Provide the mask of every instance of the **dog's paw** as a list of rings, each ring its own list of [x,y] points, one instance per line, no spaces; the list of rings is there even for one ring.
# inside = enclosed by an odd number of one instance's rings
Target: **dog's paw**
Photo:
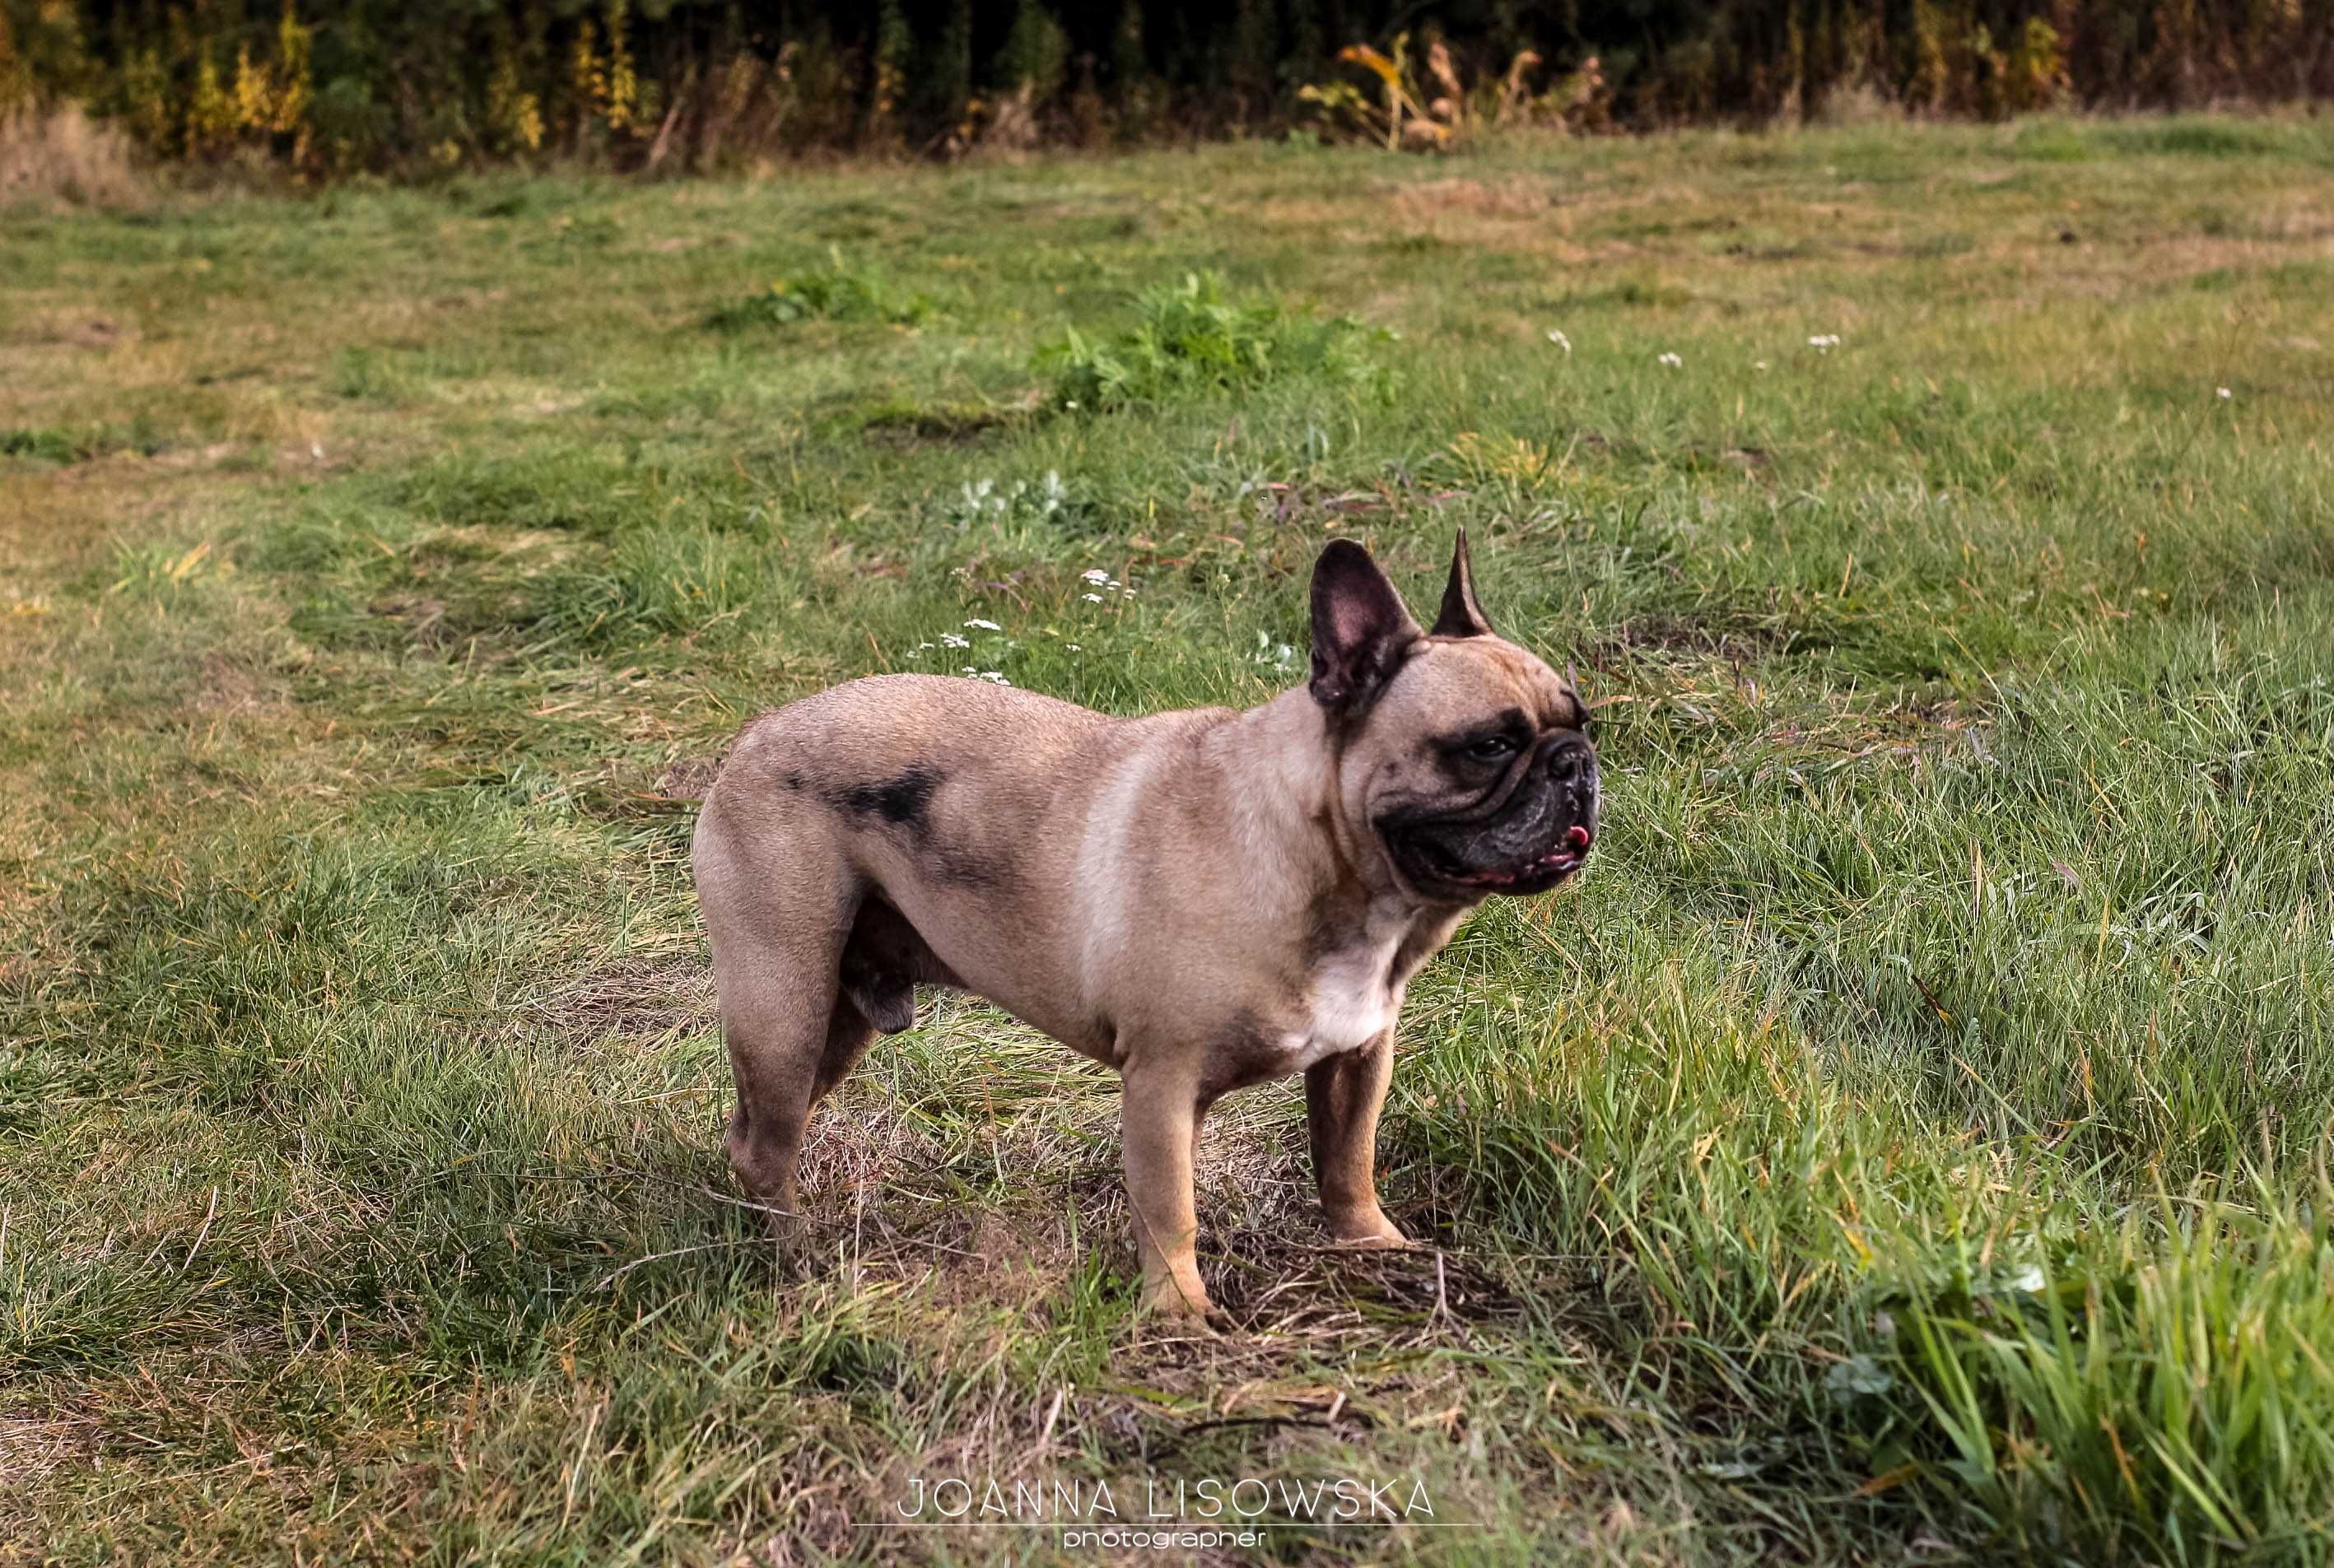
[[[1144,1286],[1138,1301],[1139,1315],[1166,1324],[1210,1332],[1212,1326],[1224,1321],[1222,1313],[1209,1299],[1203,1289],[1181,1285],[1170,1277]]]
[[[1328,1226],[1336,1245],[1340,1248],[1358,1250],[1395,1249],[1408,1248],[1415,1245],[1380,1210],[1374,1209],[1362,1213],[1327,1217]]]
[[[769,1239],[782,1244],[802,1240],[808,1228],[808,1217],[802,1207],[798,1192],[791,1183],[780,1188],[760,1191],[746,1186],[744,1198],[731,1200],[739,1207],[757,1217]]]

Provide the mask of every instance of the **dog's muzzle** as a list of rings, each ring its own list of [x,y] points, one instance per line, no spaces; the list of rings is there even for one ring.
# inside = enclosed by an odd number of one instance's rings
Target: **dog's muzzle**
[[[1547,737],[1535,749],[1503,803],[1489,814],[1417,819],[1388,827],[1385,837],[1405,875],[1422,887],[1477,896],[1491,893],[1526,897],[1551,889],[1581,866],[1596,835],[1600,798],[1596,753],[1585,736],[1567,730]]]

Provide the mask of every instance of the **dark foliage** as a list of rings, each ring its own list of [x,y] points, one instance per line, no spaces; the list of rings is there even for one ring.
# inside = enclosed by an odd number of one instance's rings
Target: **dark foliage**
[[[1638,0],[1603,8],[1568,0],[1479,0],[1423,7],[1378,0],[1208,0],[1190,5],[1044,5],[1037,0],[896,0],[753,5],[696,0],[0,0],[0,108],[26,98],[77,101],[116,117],[157,153],[207,159],[256,150],[322,171],[561,152],[663,170],[825,149],[950,154],[983,143],[1010,146],[1277,130],[1307,121],[1300,87],[1343,78],[1374,94],[1377,82],[1336,57],[1348,44],[1442,42],[1461,96],[1489,102],[1503,82],[1522,87],[1521,111],[1558,86],[1596,96],[1595,112],[1538,115],[1600,127],[1816,116],[1845,94],[1925,112],[1992,116],[2059,103],[2082,108],[2181,107],[2220,100],[2282,101],[2334,93],[2334,0]]]

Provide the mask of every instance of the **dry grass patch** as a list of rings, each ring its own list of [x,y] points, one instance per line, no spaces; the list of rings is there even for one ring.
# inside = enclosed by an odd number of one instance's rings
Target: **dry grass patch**
[[[701,958],[630,957],[613,959],[570,977],[521,1005],[518,1016],[523,1027],[543,1030],[580,1046],[617,1038],[655,1046],[711,1026],[715,1017],[711,976]]]
[[[12,203],[62,207],[135,206],[148,199],[149,193],[136,168],[128,138],[116,127],[92,120],[76,104],[47,109],[27,103],[0,111],[0,207]]]

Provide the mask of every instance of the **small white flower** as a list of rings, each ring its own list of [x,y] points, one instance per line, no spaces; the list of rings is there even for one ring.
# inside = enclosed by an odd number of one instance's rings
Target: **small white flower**
[[[1081,596],[1087,602],[1098,604],[1104,602],[1102,595],[1096,593],[1089,592]]]
[[[1763,372],[1769,369],[1768,361],[1754,361],[1753,367],[1755,370]]]
[[[961,667],[961,673],[967,676],[976,676],[979,673],[973,666]]]
[[[2043,1271],[2035,1265],[2028,1264],[2020,1267],[2006,1282],[2013,1288],[2026,1294],[2040,1293],[2047,1283]]]
[[[963,623],[966,628],[994,631],[1003,630],[998,623],[983,619],[975,618]]]
[[[1104,570],[1098,568],[1088,570],[1080,574],[1086,582],[1099,586],[1110,581],[1109,574]]]
[[[930,641],[925,641],[918,645],[916,651],[921,652],[930,650],[936,645]]]
[[[1130,587],[1119,589],[1123,596],[1130,599],[1135,596],[1136,591]]]
[[[1075,652],[1082,651],[1081,645],[1075,643],[1066,643],[1065,648],[1069,651]]]
[[[1075,399],[1066,400],[1065,407],[1066,410],[1076,410],[1081,405]]]
[[[1683,363],[1682,357],[1674,352],[1664,352],[1658,358],[1659,363],[1673,369],[1681,368]]]
[[[1550,329],[1546,334],[1548,341],[1558,346],[1568,356],[1573,352],[1573,345],[1567,335],[1559,330]]]
[[[2228,386],[2216,387],[2216,398],[2221,400],[2229,400],[2233,399],[2233,390]]]
[[[1837,346],[1841,341],[1837,333],[1810,335],[1807,341],[1809,346],[1816,348],[1819,353],[1828,353],[1831,348]]]
[[[942,647],[953,649],[964,649],[969,646],[969,640],[951,632],[942,634],[939,640]]]

